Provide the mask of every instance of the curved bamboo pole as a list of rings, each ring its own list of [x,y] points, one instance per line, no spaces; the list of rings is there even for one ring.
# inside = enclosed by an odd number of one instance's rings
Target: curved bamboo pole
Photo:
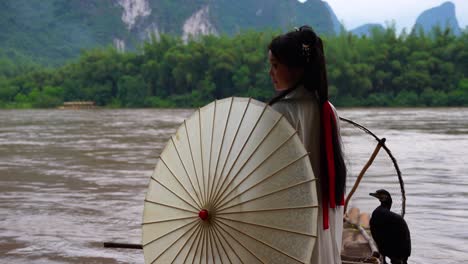
[[[347,212],[348,203],[355,192],[361,181],[365,173],[372,164],[380,150],[385,143],[386,139],[384,138],[379,141],[370,158],[365,165],[358,176],[354,185],[352,189],[346,198],[345,203],[344,212]]]
[[[405,214],[406,204],[406,196],[405,192],[404,183],[400,169],[396,160],[392,153],[387,147],[388,146],[384,145],[382,147],[386,152],[392,161],[397,174],[400,186],[400,188],[402,196],[402,206],[401,215],[403,218]],[[349,123],[354,126],[362,130],[366,133],[372,136],[376,141],[380,142],[380,138],[379,138],[367,128],[351,120],[341,117],[340,116],[340,120]]]

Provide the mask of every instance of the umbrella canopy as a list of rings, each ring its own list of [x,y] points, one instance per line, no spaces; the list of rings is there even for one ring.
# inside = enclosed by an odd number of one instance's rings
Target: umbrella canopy
[[[296,132],[284,117],[265,104],[249,98],[228,98],[213,102],[198,110],[179,127],[175,135],[171,137],[161,155],[150,181],[144,205],[142,241],[145,263],[309,263],[316,238],[318,205],[316,182],[307,153]]]

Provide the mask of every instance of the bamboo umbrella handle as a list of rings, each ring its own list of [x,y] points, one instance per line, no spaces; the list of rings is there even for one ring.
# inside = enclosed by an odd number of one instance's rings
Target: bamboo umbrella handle
[[[142,249],[142,245],[140,244],[136,244],[122,243],[108,242],[104,242],[103,244],[105,248],[120,248],[137,249]]]
[[[358,176],[354,185],[352,189],[348,195],[345,202],[344,212],[346,213],[347,211],[348,204],[352,196],[356,190],[365,173],[371,165],[375,159],[380,150],[385,143],[386,139],[382,138],[378,143],[372,154],[370,158],[363,168]]]

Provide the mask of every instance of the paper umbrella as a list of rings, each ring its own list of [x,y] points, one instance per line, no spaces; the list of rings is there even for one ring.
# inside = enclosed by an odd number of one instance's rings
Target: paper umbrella
[[[312,170],[308,155],[296,132],[283,116],[265,104],[252,99],[234,97],[213,102],[198,110],[179,127],[175,135],[171,137],[161,155],[150,181],[144,205],[142,243],[146,263],[309,263],[316,239],[318,205],[317,198],[317,182]]]

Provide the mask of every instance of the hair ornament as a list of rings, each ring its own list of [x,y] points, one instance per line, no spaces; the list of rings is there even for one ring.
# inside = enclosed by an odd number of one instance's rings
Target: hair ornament
[[[305,59],[307,63],[309,63],[312,55],[311,53],[311,49],[309,44],[304,44],[303,42],[302,47],[302,55]]]

